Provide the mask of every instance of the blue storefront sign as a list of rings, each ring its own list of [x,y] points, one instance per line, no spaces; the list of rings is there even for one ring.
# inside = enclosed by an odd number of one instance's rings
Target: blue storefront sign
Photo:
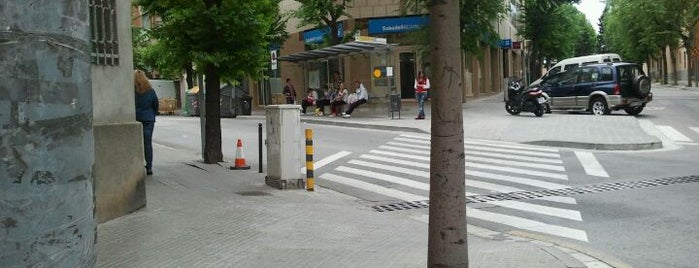
[[[374,19],[370,19],[368,23],[368,34],[378,34],[397,33],[417,30],[428,24],[429,18],[426,16],[409,16],[407,17],[386,18]]]
[[[512,40],[510,39],[502,39],[500,42],[500,47],[503,48],[511,48],[512,44]]]
[[[325,37],[329,31],[329,28],[325,27],[327,28],[316,29],[310,30],[303,32],[303,36],[304,42],[308,44],[317,43],[322,43]],[[341,38],[344,36],[344,32],[343,23],[339,23],[338,25],[338,29],[337,36]]]

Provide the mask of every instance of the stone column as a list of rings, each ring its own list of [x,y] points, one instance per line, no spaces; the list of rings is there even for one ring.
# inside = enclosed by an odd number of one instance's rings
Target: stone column
[[[96,227],[94,212],[93,179],[92,170],[94,161],[93,150],[91,71],[89,47],[88,0],[49,0],[21,1],[0,2],[0,89],[0,267],[93,267],[96,259],[94,247]]]

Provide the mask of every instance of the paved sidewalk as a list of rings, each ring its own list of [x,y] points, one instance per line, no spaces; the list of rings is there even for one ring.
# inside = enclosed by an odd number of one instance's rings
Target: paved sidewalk
[[[264,174],[254,170],[230,171],[226,165],[207,165],[197,162],[198,154],[156,145],[155,175],[147,178],[147,207],[135,213],[98,225],[98,267],[425,267],[427,256],[427,227],[424,208],[404,213],[375,213],[366,201],[321,188],[313,192],[302,190],[278,190],[264,185]],[[661,148],[663,143],[643,129],[636,118],[617,112],[610,116],[559,113],[547,114],[540,118],[525,113],[518,116],[507,115],[500,95],[467,101],[463,106],[465,138],[485,139],[577,148],[613,150],[635,150]],[[470,267],[629,267],[612,257],[562,241],[542,242],[549,239],[515,232],[502,234],[469,225],[468,243]],[[401,119],[390,119],[386,106],[368,105],[359,109],[349,118],[303,116],[302,121],[309,123],[429,133],[431,123],[428,103],[426,120],[413,120],[418,111],[415,102],[407,100],[402,103]],[[252,115],[237,118],[260,120],[264,115],[264,110],[255,110]]]
[[[303,190],[278,190],[264,185],[264,174],[252,170],[232,171],[225,165],[206,165],[195,160],[193,153],[156,145],[154,149],[158,159],[154,166],[155,175],[147,177],[148,206],[139,211],[99,225],[97,243],[98,267],[383,267],[426,267],[427,251],[427,226],[425,218],[403,214],[374,212],[366,202],[319,187],[314,193]],[[508,234],[497,233],[469,225],[468,243],[470,267],[625,267],[606,256],[604,262],[593,256],[568,247]]]

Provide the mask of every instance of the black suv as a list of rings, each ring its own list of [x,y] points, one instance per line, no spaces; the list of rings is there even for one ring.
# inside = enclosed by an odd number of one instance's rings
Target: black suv
[[[551,105],[553,109],[566,110],[572,111],[576,110],[589,111],[596,115],[610,114],[612,110],[623,110],[630,115],[639,115],[647,103],[652,100],[651,85],[650,80],[643,71],[641,65],[635,63],[621,62],[588,65],[577,67],[561,73],[548,77],[539,85],[551,98]]]

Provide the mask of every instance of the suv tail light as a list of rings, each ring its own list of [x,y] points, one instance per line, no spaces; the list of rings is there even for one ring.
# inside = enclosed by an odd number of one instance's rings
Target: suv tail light
[[[621,88],[619,84],[615,84],[613,91],[613,95],[619,95],[621,91]]]

